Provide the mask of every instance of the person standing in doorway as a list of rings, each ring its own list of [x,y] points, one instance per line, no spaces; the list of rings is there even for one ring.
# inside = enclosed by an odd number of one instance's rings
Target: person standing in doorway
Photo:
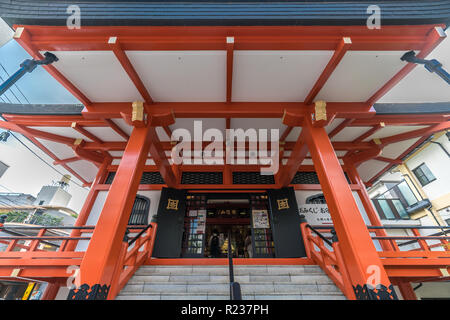
[[[217,258],[220,257],[221,252],[220,247],[220,243],[218,231],[219,230],[215,229],[214,228],[213,233],[209,241],[210,253],[213,258]]]
[[[251,232],[249,231],[245,240],[245,246],[247,253],[248,257],[251,258],[252,258],[253,255],[252,246]]]

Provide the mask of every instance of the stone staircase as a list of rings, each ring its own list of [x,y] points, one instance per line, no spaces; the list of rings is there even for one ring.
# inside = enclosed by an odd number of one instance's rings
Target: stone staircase
[[[130,280],[115,299],[121,300],[212,300],[229,300],[229,283],[228,266],[193,266],[142,266]],[[297,266],[254,265],[250,266],[234,266],[235,281],[240,282],[243,300],[274,300],[278,299],[289,300],[342,300],[346,299],[342,293],[318,266]]]

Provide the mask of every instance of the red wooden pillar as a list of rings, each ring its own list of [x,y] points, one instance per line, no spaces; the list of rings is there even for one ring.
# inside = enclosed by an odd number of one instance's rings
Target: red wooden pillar
[[[357,191],[357,192],[366,212],[372,226],[382,226],[381,220],[378,215],[373,206],[364,184],[357,171],[355,165],[344,158],[344,162],[347,173],[352,182],[358,184],[360,188]],[[383,250],[389,251],[398,250],[397,246],[392,244],[389,240],[381,240],[380,244]],[[377,236],[387,236],[385,229],[380,229],[375,231]]]
[[[302,132],[305,131],[305,138],[316,169],[338,238],[343,260],[348,271],[349,277],[357,299],[398,299],[376,250],[354,198],[341,166],[324,127],[313,127],[311,117],[305,117],[304,126]]]
[[[55,299],[60,288],[60,283],[55,282],[53,283],[48,283],[48,284],[44,293],[41,299],[39,300],[55,300]]]
[[[80,287],[70,291],[68,299],[106,299],[111,285],[114,271],[119,260],[120,251],[128,221],[138,188],[151,142],[152,126],[134,127],[129,139],[119,166],[89,244],[80,267]]]
[[[398,287],[402,296],[404,300],[418,300],[413,288],[412,287],[410,282],[399,282],[398,285]]]
[[[111,162],[111,159],[107,159],[100,167],[94,180],[91,186],[91,188],[87,196],[80,213],[74,225],[76,227],[84,226],[89,218],[89,215],[99,193],[98,189],[96,188],[98,184],[102,183],[108,172],[107,169]],[[76,247],[78,241],[69,241],[64,251],[73,251]],[[82,230],[74,229],[76,230],[72,230],[70,237],[78,237],[82,234]]]

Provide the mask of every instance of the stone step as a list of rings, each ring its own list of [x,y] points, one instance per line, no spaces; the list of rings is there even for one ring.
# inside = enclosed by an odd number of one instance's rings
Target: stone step
[[[152,274],[150,275],[137,275],[133,276],[128,283],[130,284],[151,283],[173,282],[189,284],[190,283],[229,283],[229,275],[211,275],[189,274],[180,275],[176,274],[168,275]],[[286,275],[271,275],[262,274],[260,275],[237,275],[234,277],[236,282],[243,284],[246,283],[262,282],[277,283],[290,283],[313,284],[333,284],[332,280],[326,275],[322,274]]]
[[[156,275],[160,276],[169,275],[184,275],[188,274],[211,275],[222,275],[227,276],[229,272],[228,266],[143,266],[134,274],[138,276],[145,275]],[[316,266],[280,266],[271,265],[267,266],[234,266],[234,274],[237,275],[274,275],[301,275],[324,274],[320,267]]]
[[[229,301],[229,294],[195,294],[173,293],[163,293],[165,294],[157,293],[141,293],[143,294],[125,295],[121,295],[117,296],[116,300],[224,300]],[[275,293],[271,294],[246,294],[242,296],[243,300],[345,300],[345,297],[341,294],[282,294]]]
[[[229,300],[229,273],[228,266],[142,266],[130,280],[117,297],[117,299],[148,300]],[[235,281],[240,282],[243,300],[287,300],[324,299],[328,300],[345,299],[345,297],[323,271],[317,266],[303,265],[299,266],[273,265],[251,265],[243,266],[239,265],[234,267]]]
[[[192,293],[215,294],[229,294],[229,283],[187,283],[166,282],[164,283],[144,283],[136,284],[128,283],[122,290],[120,294],[122,295],[129,294],[139,294],[143,293],[147,294],[154,293],[181,293],[188,294]],[[277,293],[282,294],[309,294],[332,293],[342,294],[338,288],[333,284],[306,284],[286,283],[284,284],[263,282],[265,283],[241,283],[241,290],[242,294],[272,294]]]

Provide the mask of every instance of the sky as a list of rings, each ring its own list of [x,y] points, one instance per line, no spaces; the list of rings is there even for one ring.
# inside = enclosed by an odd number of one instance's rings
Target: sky
[[[70,174],[74,180],[70,185],[68,191],[73,196],[67,207],[79,212],[88,193],[88,188],[81,187],[82,183],[62,167],[53,165],[53,160],[31,142],[20,134],[14,133],[19,139],[42,158],[45,162],[36,156],[12,136],[5,142],[0,142],[0,160],[11,167],[0,178],[0,192],[14,192],[30,194],[36,196],[43,185],[50,185],[54,181],[59,181],[62,174]],[[15,103],[48,104],[79,104],[80,102],[74,97],[39,65],[32,73],[25,74],[12,89],[0,97],[0,102]],[[23,61],[32,57],[13,39],[0,47],[0,84],[17,70]],[[45,161],[52,166],[47,165]]]

